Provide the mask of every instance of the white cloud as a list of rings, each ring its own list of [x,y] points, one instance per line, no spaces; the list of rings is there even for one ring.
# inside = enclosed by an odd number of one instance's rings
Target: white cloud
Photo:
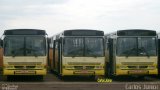
[[[138,28],[151,29],[155,29],[158,31],[160,20],[160,9],[159,11],[160,5],[160,1],[158,0],[37,0],[30,0],[28,3],[28,0],[23,0],[24,2],[20,0],[13,0],[15,1],[9,0],[1,0],[0,3],[0,14],[1,12],[0,19],[1,19],[0,23],[2,26],[3,24],[2,29],[19,28],[35,28],[46,29],[49,34],[50,35],[54,35],[54,34],[64,30],[65,29],[83,28],[96,29],[100,29],[105,31],[105,33],[118,30],[119,29]]]

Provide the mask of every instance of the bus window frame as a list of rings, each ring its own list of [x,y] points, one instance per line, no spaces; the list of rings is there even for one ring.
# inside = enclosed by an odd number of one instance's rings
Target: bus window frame
[[[104,36],[66,36],[62,38],[62,55],[65,57],[73,57],[71,56],[65,56],[63,52],[64,52],[64,51],[65,38],[72,38],[76,37],[83,38],[83,39],[84,41],[83,42],[85,42],[84,38],[85,39],[86,38],[102,38],[103,54],[102,56],[95,56],[98,57],[104,57],[105,55],[105,44],[104,40],[105,42]],[[77,57],[95,57],[93,56],[86,56],[85,53],[85,43],[84,43],[84,47],[83,50],[84,48],[83,52],[83,56],[74,56]]]
[[[157,43],[158,39],[157,36],[117,36],[116,41],[116,43],[119,43],[118,42],[118,38],[136,38],[137,40],[136,39],[137,43],[137,49],[138,47],[138,38],[155,38],[155,44],[156,54],[151,56],[157,56],[158,54],[158,41]],[[121,55],[117,55],[118,45],[116,44],[116,52],[116,56],[124,57],[124,54],[123,56]],[[137,56],[131,56],[134,57],[147,57],[145,56],[146,55],[142,56],[138,54]]]
[[[10,36],[8,37],[12,36],[10,37],[16,37],[14,36],[18,37],[16,36],[21,36],[25,38],[28,37],[43,37],[45,41],[44,40],[44,44],[45,54],[41,56],[46,56],[47,54],[47,40],[46,35],[5,35],[3,41],[3,45],[4,51],[3,49],[4,55],[5,56],[6,56],[5,53],[5,45],[4,44],[6,37]],[[21,55],[24,56],[29,56],[27,55],[23,54],[25,55]],[[40,56],[42,55],[37,55]],[[26,43],[26,42],[25,41],[25,43]],[[7,54],[7,56],[8,56],[8,55]],[[10,55],[9,54],[9,56],[10,56]],[[19,56],[18,55],[18,57],[19,57]]]

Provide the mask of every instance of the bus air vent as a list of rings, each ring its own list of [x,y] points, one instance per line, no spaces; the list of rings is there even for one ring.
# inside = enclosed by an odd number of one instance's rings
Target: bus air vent
[[[153,65],[154,62],[122,62],[123,65]]]
[[[41,65],[43,63],[41,62],[8,62],[9,65]]]
[[[94,62],[68,62],[68,65],[100,65],[102,63]]]

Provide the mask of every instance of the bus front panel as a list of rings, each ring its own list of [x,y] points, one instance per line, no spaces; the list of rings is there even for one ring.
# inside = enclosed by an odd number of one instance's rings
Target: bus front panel
[[[47,70],[46,67],[46,57],[4,57],[4,62],[3,75],[46,75]]]
[[[63,64],[62,73],[63,76],[68,75],[104,75],[104,69],[105,65],[104,64],[105,60],[104,62],[105,58],[103,57],[63,57],[63,62],[62,66]]]

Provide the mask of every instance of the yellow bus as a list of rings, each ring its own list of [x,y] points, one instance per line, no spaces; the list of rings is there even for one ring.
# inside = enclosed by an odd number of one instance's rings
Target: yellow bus
[[[105,35],[106,45],[106,62],[107,69],[106,67],[107,76],[112,76],[129,75],[133,75],[137,76],[142,77],[146,75],[157,75],[158,73],[158,55],[157,50],[158,52],[157,45],[157,38],[156,31],[152,30],[133,29],[130,29],[126,30],[119,30],[116,32],[108,34]]]
[[[45,30],[33,29],[13,29],[9,30],[5,30],[3,36],[4,36],[3,41],[3,47],[4,51],[3,56],[3,75],[9,76],[18,75],[35,75],[40,76],[41,79],[43,79],[43,76],[46,75],[47,71],[46,67],[47,63],[47,45],[46,34]]]
[[[66,30],[59,34],[55,35],[50,38],[50,54],[48,55],[51,55],[49,64],[51,68],[51,70],[55,72],[60,76],[73,76],[77,75],[82,76],[104,76],[105,68],[104,69],[105,65],[104,46],[104,32],[102,31],[97,30],[79,29],[75,29],[73,30]]]

